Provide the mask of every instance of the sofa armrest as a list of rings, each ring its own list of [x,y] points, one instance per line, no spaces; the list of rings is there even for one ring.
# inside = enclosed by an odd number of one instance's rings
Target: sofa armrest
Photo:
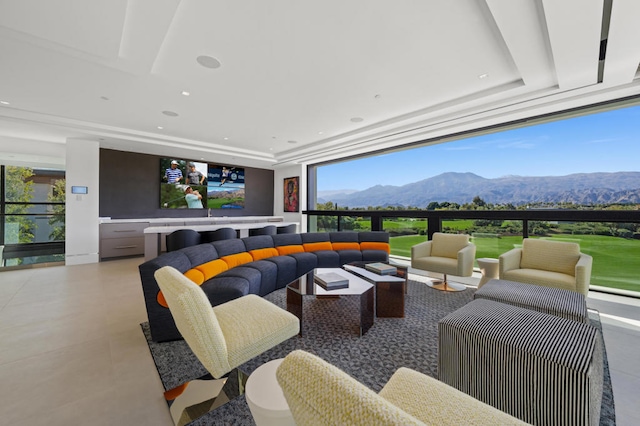
[[[459,251],[457,255],[458,263],[458,276],[466,277],[467,276],[471,276],[473,272],[473,269],[476,252],[476,246],[472,243],[468,243],[464,248]]]
[[[503,279],[504,273],[508,271],[520,268],[520,264],[522,252],[522,248],[515,248],[508,251],[499,256],[499,278]]]
[[[299,350],[295,350],[286,356],[276,371],[276,378],[281,387],[296,424],[303,425],[359,425],[422,425],[419,421],[350,376],[346,373],[315,355]]]
[[[589,289],[592,266],[592,256],[581,253],[578,261],[576,265],[575,269],[576,291],[582,294],[587,297]]]
[[[379,395],[412,416],[427,424],[477,424],[524,425],[525,423],[510,415],[484,403],[438,380],[411,369],[400,367],[392,376],[380,392]]]
[[[432,241],[426,241],[415,245],[411,247],[411,259],[431,256],[432,245]]]

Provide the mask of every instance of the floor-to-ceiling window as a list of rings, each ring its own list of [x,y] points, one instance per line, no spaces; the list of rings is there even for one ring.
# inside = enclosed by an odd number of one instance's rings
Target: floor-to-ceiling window
[[[317,197],[309,201],[309,210],[327,211],[327,215],[317,216],[317,230],[323,230],[321,224],[337,222],[328,211],[335,210],[363,211],[361,216],[340,217],[342,221],[349,220],[349,226],[340,229],[370,229],[371,211],[390,211],[381,227],[391,235],[392,254],[407,257],[411,246],[427,238],[428,221],[424,216],[394,215],[393,211],[467,212],[476,214],[472,219],[439,215],[438,229],[447,232],[463,232],[472,235],[478,250],[477,257],[495,257],[521,243],[523,236],[578,242],[582,251],[594,256],[591,284],[640,293],[640,142],[640,105],[620,107],[611,103],[603,107],[567,112],[561,115],[532,119],[530,123],[520,123],[446,139],[445,143],[430,141],[418,147],[369,157],[312,166],[309,174],[315,174],[316,187],[309,191]],[[601,218],[609,218],[612,211],[625,211],[632,220],[628,222],[599,220],[595,221],[574,220],[560,221],[496,219],[492,214],[482,219],[482,212],[508,211],[529,212],[553,209],[567,211],[601,211]]]
[[[0,263],[2,267],[23,266],[44,263],[64,261],[65,217],[65,172],[60,170],[43,169],[8,165],[0,165],[0,186],[1,190],[0,205]]]

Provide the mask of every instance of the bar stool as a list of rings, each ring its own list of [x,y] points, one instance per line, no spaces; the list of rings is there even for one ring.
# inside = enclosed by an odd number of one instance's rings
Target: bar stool
[[[277,230],[275,225],[269,225],[262,228],[249,229],[249,236],[264,235],[276,235],[277,231]]]

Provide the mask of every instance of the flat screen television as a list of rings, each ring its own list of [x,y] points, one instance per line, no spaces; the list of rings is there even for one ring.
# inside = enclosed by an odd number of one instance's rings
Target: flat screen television
[[[161,178],[160,193],[160,208],[181,209],[193,208],[198,209],[206,208],[219,209],[240,209],[244,207],[245,169],[234,166],[213,165],[205,163],[180,159],[160,158],[160,174]]]

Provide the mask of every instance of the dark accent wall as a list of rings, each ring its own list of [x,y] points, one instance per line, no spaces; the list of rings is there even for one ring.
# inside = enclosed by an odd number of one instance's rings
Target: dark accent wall
[[[207,217],[207,209],[160,209],[160,156],[104,149],[100,149],[99,192],[100,196],[99,207],[99,216],[115,219],[170,217]],[[245,209],[211,209],[211,216],[241,216],[274,215],[273,201],[274,195],[274,170],[244,167],[241,163],[236,165],[245,169]]]

